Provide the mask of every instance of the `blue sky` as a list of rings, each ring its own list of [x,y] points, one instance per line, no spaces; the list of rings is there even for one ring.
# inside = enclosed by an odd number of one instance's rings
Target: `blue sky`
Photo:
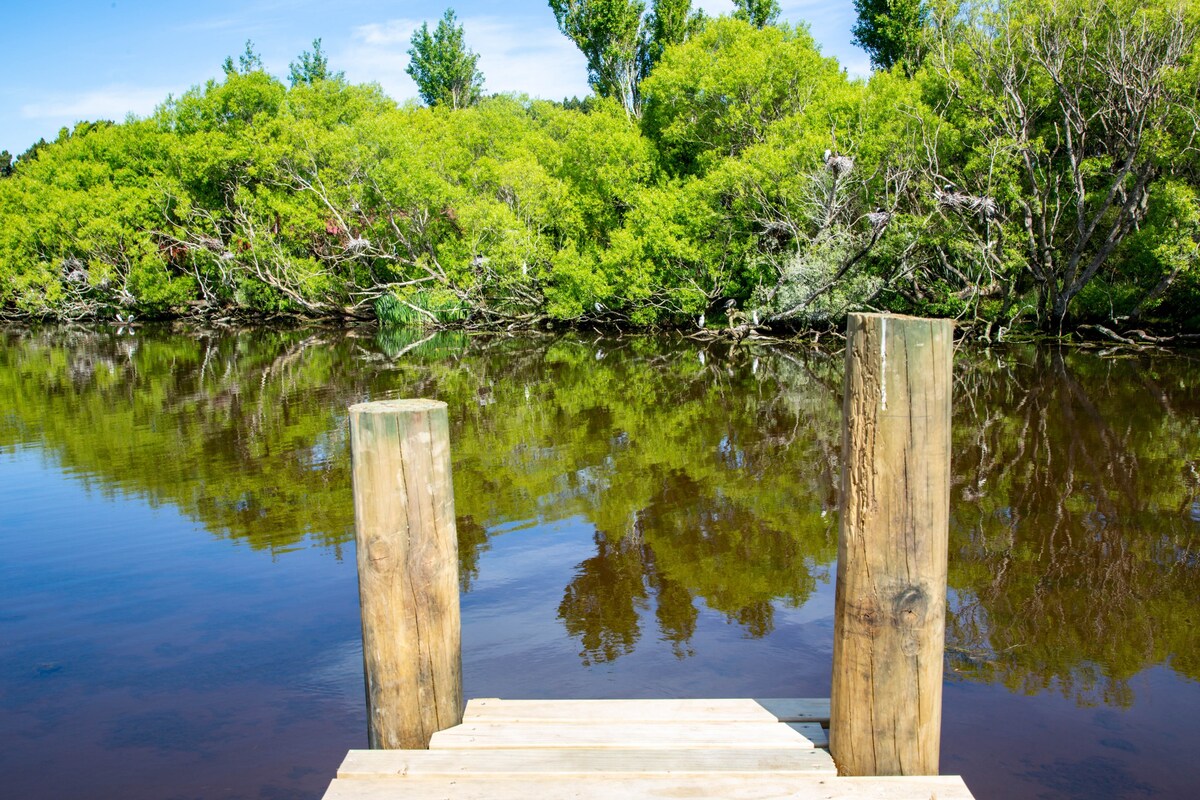
[[[242,53],[246,39],[252,39],[268,71],[284,79],[290,63],[319,36],[333,69],[344,71],[351,82],[377,82],[397,101],[417,96],[415,87],[404,71],[411,34],[425,19],[436,23],[448,5],[445,1],[380,2],[376,0],[259,0],[174,3],[121,0],[58,2],[5,2],[0,23],[0,148],[18,155],[41,136],[51,140],[60,128],[82,119],[124,119],[127,113],[146,115],[167,97],[219,76],[224,57]],[[555,99],[588,93],[584,61],[575,46],[559,33],[546,0],[451,3],[463,25],[468,46],[479,54],[487,92],[522,91],[534,96]],[[807,22],[825,54],[835,56],[852,75],[866,75],[869,70],[867,56],[849,42],[854,16],[852,1],[782,0],[783,18],[790,22]],[[692,0],[713,15],[733,10],[732,0]]]

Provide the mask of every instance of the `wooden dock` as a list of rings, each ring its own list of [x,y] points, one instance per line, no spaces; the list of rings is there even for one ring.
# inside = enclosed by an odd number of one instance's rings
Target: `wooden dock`
[[[400,400],[357,404],[349,410],[370,751],[351,751],[325,795],[326,800],[397,798],[486,798],[490,800],[549,798],[836,798],[870,800],[972,800],[961,777],[938,776],[947,563],[953,334],[950,321],[852,313],[847,328],[842,480],[831,700],[475,700],[463,706],[457,542],[446,403],[429,400]]]
[[[462,723],[433,734],[428,750],[351,750],[324,796],[325,800],[383,800],[387,798],[424,798],[514,800],[545,798],[729,798],[733,800],[759,800],[763,798],[806,798],[830,800],[973,800],[970,792],[958,776],[902,777],[839,777],[829,752],[827,730],[830,707],[828,699],[776,699],[520,700],[476,699],[467,703]]]

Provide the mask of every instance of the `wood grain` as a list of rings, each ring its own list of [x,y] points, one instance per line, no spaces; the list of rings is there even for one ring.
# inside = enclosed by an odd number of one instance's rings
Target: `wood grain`
[[[701,773],[716,772],[753,774],[762,772],[836,775],[836,769],[826,750],[787,747],[756,749],[713,749],[685,750],[666,748],[612,748],[590,749],[554,748],[458,751],[454,750],[351,750],[337,772],[339,778],[403,777],[441,775],[523,774],[567,775],[682,773]]]
[[[422,800],[518,800],[570,798],[577,800],[612,800],[618,798],[708,798],[724,800],[896,800],[973,800],[970,793],[960,777],[888,777],[866,778],[812,777],[767,774],[753,776],[712,774],[708,775],[660,775],[632,777],[608,774],[594,777],[466,776],[412,777],[402,779],[372,779],[334,780],[324,796],[325,800]]]
[[[820,725],[799,723],[693,722],[677,723],[655,722],[597,722],[589,725],[555,722],[514,724],[490,723],[466,723],[434,734],[430,746],[437,749],[590,748],[626,748],[693,749],[716,748],[732,749],[794,747],[811,749],[819,742],[824,745],[825,735]]]
[[[351,443],[357,550],[370,747],[375,748],[425,748],[434,732],[459,724],[462,712],[461,651],[457,545],[446,404],[428,400],[401,400],[359,404],[350,408]]]
[[[951,321],[871,314],[852,314],[848,320],[844,408],[841,527],[838,554],[830,728],[830,751],[842,775],[937,775],[940,743],[942,669],[944,641],[948,525],[953,328]]]
[[[687,699],[669,698],[601,700],[595,699],[563,700],[509,700],[494,698],[475,698],[467,702],[463,722],[538,722],[559,721],[587,724],[604,721],[647,722],[721,721],[736,722],[827,722],[829,718],[829,700],[825,698],[756,698]]]

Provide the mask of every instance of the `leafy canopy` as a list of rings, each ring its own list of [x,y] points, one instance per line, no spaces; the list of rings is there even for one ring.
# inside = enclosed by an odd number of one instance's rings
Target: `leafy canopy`
[[[758,28],[776,24],[781,10],[777,0],[734,0],[735,11],[732,17],[745,21]]]
[[[413,35],[408,53],[411,59],[406,71],[417,84],[420,96],[430,106],[443,105],[455,109],[468,107],[478,102],[481,96],[484,78],[477,66],[478,55],[465,46],[463,26],[457,25],[454,10],[448,8],[433,33],[429,32],[428,23],[424,23]]]
[[[344,81],[344,73],[330,71],[326,54],[322,50],[321,39],[317,38],[312,43],[313,47],[312,51],[303,51],[297,61],[289,64],[289,79],[291,87],[295,87],[302,84],[311,85],[319,81],[327,80]]]
[[[852,29],[854,43],[863,48],[870,55],[872,66],[888,71],[899,63],[910,76],[923,59],[923,35],[930,19],[924,0],[854,0],[858,18]]]
[[[617,100],[630,116],[641,116],[640,81],[649,74],[670,45],[681,43],[704,26],[703,12],[692,12],[690,0],[653,0],[650,13],[642,0],[549,0],[560,30],[575,43],[587,59],[589,83],[599,96]]]

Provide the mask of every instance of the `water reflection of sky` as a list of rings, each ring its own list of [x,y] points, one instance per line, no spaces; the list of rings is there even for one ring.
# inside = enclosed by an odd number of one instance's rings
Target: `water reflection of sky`
[[[300,797],[328,778],[343,750],[363,743],[361,656],[353,565],[308,547],[279,558],[214,538],[168,506],[151,507],[136,497],[92,490],[56,468],[52,458],[31,447],[0,454],[0,660],[0,768],[7,796],[27,798],[99,797],[258,796],[267,789]]]

